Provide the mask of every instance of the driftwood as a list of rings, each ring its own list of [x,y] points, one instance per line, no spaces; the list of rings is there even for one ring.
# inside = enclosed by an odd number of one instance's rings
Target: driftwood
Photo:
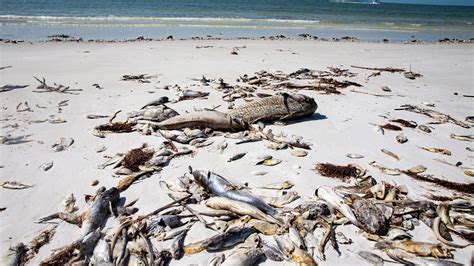
[[[50,86],[46,84],[46,82],[44,76],[42,80],[41,80],[36,77],[33,77],[41,84],[37,86],[37,90],[33,90],[33,92],[41,93],[48,92],[54,92],[71,94],[78,95],[78,93],[73,93],[76,91],[82,91],[82,89],[70,89],[69,85],[67,87],[61,84],[58,84],[54,83],[54,86]]]
[[[0,70],[4,70],[5,69],[13,67],[11,66],[2,66],[4,67],[0,67]]]
[[[156,77],[155,75],[139,74],[137,75],[123,75],[121,79],[123,81],[130,81],[130,80],[139,82],[140,83],[150,83],[149,79]]]
[[[28,87],[30,85],[5,85],[0,87],[0,92],[5,92],[17,89],[20,89]]]
[[[396,109],[394,110],[403,110],[420,114],[427,116],[434,119],[439,123],[451,123],[459,126],[465,128],[470,128],[470,125],[466,123],[459,120],[455,119],[448,115],[431,109],[427,109],[416,106],[410,105],[406,104],[408,105],[403,105]]]
[[[351,67],[356,68],[375,71],[381,72],[385,72],[396,73],[406,72],[405,69],[397,68],[388,67],[382,68],[375,68],[367,67],[357,66],[351,65]]]

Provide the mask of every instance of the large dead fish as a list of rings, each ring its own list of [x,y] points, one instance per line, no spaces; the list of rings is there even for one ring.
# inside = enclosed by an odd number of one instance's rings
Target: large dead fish
[[[204,250],[211,251],[217,251],[229,248],[234,246],[245,241],[250,235],[255,233],[257,231],[253,228],[245,227],[233,227],[226,232],[213,236],[207,239],[190,244],[185,246],[183,250],[186,255],[198,253]]]
[[[175,129],[190,128],[211,128],[217,130],[242,130],[246,128],[246,125],[243,120],[237,117],[216,111],[201,111],[197,112],[194,112],[178,115],[170,118],[161,122],[154,124],[161,129],[171,130]]]
[[[81,233],[78,241],[82,240],[85,236],[94,231],[98,228],[102,226],[109,216],[113,211],[117,204],[119,200],[119,192],[117,188],[113,187],[109,189],[101,192],[95,197],[95,199],[92,204],[84,211],[79,215],[68,213],[60,212],[50,215],[39,220],[40,223],[46,222],[55,219],[60,219],[65,221],[71,223],[75,224],[81,227]]]
[[[280,224],[280,222],[271,216],[263,212],[256,207],[250,204],[243,202],[230,199],[223,197],[213,197],[205,201],[205,206],[215,209],[221,209],[228,210],[240,215],[248,215],[252,217],[260,220],[270,222],[268,223]]]
[[[322,186],[317,189],[315,193],[317,197],[318,197],[323,200],[330,206],[336,209],[341,213],[355,225],[358,226],[359,224],[353,212],[349,206],[349,205],[345,203],[344,199],[338,194],[335,191],[328,187]]]
[[[229,114],[234,117],[242,119],[245,123],[254,123],[258,121],[267,121],[284,120],[307,116],[311,116],[316,110],[318,106],[313,98],[300,94],[294,94],[283,93],[276,95],[253,101],[245,105],[233,109]]]
[[[231,199],[243,202],[250,204],[267,213],[271,214],[275,213],[275,209],[267,204],[260,198],[247,192],[248,191],[239,190],[237,186],[233,184],[221,176],[209,171],[203,171],[197,170],[193,171],[190,169],[192,174],[197,182],[199,184],[211,193],[217,196],[225,197]]]

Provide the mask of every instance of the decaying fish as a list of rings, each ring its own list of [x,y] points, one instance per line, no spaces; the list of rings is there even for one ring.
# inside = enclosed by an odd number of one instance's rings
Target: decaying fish
[[[399,156],[392,152],[386,149],[381,149],[381,152],[397,160],[397,161],[400,160]]]
[[[234,227],[229,229],[225,232],[221,234],[215,235],[207,239],[184,246],[183,250],[186,255],[198,253],[204,250],[211,251],[217,251],[235,246],[236,245],[243,242],[252,234],[256,232],[254,228],[242,227]]]
[[[276,224],[280,224],[280,222],[271,216],[263,212],[258,208],[253,205],[240,201],[234,200],[228,198],[222,197],[213,197],[205,201],[205,206],[215,209],[221,209],[228,210],[240,215],[248,215],[255,218],[272,223]]]
[[[450,156],[451,154],[451,152],[449,150],[440,148],[435,148],[423,147],[419,147],[422,149],[430,152],[442,154],[442,155],[446,155]]]
[[[417,174],[425,172],[428,169],[422,165],[418,165],[413,167],[412,167],[406,171],[410,171],[409,172]]]
[[[291,192],[285,192],[280,195],[274,197],[262,196],[261,197],[265,202],[271,206],[279,208],[281,208],[285,205],[290,203],[298,199],[299,197],[298,193],[294,191],[289,191]]]
[[[210,93],[209,92],[195,91],[187,89],[186,90],[182,90],[177,93],[179,100],[179,101],[184,100],[186,100],[198,98],[203,98],[207,97]]]
[[[20,183],[16,181],[4,181],[0,186],[6,189],[18,190],[25,189],[33,187],[33,185],[27,185]]]
[[[96,196],[93,203],[83,212],[79,215],[68,213],[60,212],[50,215],[39,220],[40,223],[46,222],[55,219],[60,219],[65,221],[71,223],[75,224],[81,227],[81,233],[78,241],[82,240],[85,236],[99,228],[109,216],[116,206],[119,200],[119,192],[117,188],[113,187],[109,189],[101,192],[100,191],[98,196]]]
[[[163,104],[159,104],[161,105],[148,105],[142,108],[141,110],[129,113],[128,118],[134,120],[132,121],[144,122],[148,121],[159,122],[164,121],[171,118],[180,115],[176,111]]]
[[[267,204],[261,199],[256,196],[251,194],[247,191],[239,190],[238,187],[227,180],[223,177],[216,174],[212,172],[195,170],[193,172],[191,168],[192,175],[197,182],[199,184],[211,193],[215,195],[220,196],[250,204],[267,213],[271,214],[275,213],[275,209]]]
[[[385,216],[384,212],[382,211],[383,207],[377,205],[371,200],[360,199],[356,199],[352,205],[354,212],[357,219],[361,228],[368,232],[372,234],[381,235],[386,235],[389,229],[389,220]]]
[[[372,265],[379,266],[383,265],[384,259],[378,255],[374,253],[367,251],[360,251],[357,253],[359,257],[372,264]]]
[[[473,142],[474,140],[474,135],[462,135],[450,134],[449,138],[454,139],[462,141],[466,141]]]
[[[279,230],[279,226],[275,224],[264,221],[257,219],[249,219],[246,223],[247,225],[252,227],[256,229],[259,232],[265,235],[273,235],[277,234],[278,230]]]
[[[223,113],[216,111],[198,111],[200,112],[195,112],[183,114],[176,116],[155,124],[157,126],[161,129],[165,129],[169,130],[187,128],[211,128],[217,130],[242,130],[246,128],[245,122],[239,118]]]
[[[313,98],[300,94],[292,94],[282,93],[277,95],[272,96],[253,101],[245,105],[236,108],[230,111],[230,115],[236,118],[239,118],[250,124],[259,121],[271,121],[292,119],[311,115],[317,110],[317,104]]]
[[[359,225],[357,219],[348,204],[346,204],[343,198],[333,190],[328,187],[322,186],[317,189],[316,190],[315,195],[326,202],[329,205],[336,209],[340,212],[355,225]]]
[[[389,246],[420,256],[425,257],[429,257],[429,256],[437,258],[453,258],[451,250],[445,247],[440,244],[435,244],[424,242],[417,242],[409,240],[403,240],[401,241],[392,241],[388,242]]]
[[[229,257],[228,256],[222,265],[225,266],[243,266],[254,265],[260,258],[265,253],[259,248],[240,248],[232,253]]]
[[[347,155],[346,153],[346,157],[353,159],[359,159],[364,158],[364,156],[359,154],[352,153],[348,153]]]
[[[385,174],[394,176],[399,175],[400,175],[400,171],[396,169],[392,169],[385,167],[387,166],[381,165],[382,164],[375,162],[377,161],[373,161],[368,164],[375,168],[379,170],[380,172]]]

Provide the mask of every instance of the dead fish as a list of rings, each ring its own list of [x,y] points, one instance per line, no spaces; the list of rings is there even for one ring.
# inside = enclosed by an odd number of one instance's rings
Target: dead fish
[[[264,253],[260,248],[242,248],[235,251],[228,257],[226,259],[222,265],[225,266],[242,266],[255,265],[255,264],[260,258]]]
[[[186,236],[187,232],[187,230],[181,232],[174,240],[171,246],[170,252],[171,252],[173,259],[178,260],[182,258],[184,254],[183,248],[184,244],[184,240]]]
[[[217,255],[211,259],[211,260],[208,265],[209,266],[218,266],[222,265],[223,261],[224,263],[225,258],[225,254],[224,253],[220,253],[222,254]]]
[[[207,96],[211,93],[207,92],[195,91],[187,89],[185,90],[179,91],[177,95],[178,95],[180,101],[183,100],[185,100],[197,98],[202,98]]]
[[[280,251],[284,254],[286,258],[291,258],[292,256],[293,250],[294,252],[295,247],[292,242],[288,237],[288,235],[274,235],[274,238]]]
[[[252,227],[256,229],[259,233],[261,233],[265,235],[273,235],[277,234],[279,230],[279,226],[275,224],[260,220],[256,219],[249,219],[246,223],[247,225]]]
[[[358,222],[354,214],[349,206],[350,205],[347,205],[342,197],[329,187],[322,186],[317,189],[316,190],[315,195],[326,202],[328,205],[336,209],[352,222],[354,225],[358,225]]]
[[[274,150],[280,150],[285,149],[289,146],[288,145],[287,143],[280,143],[272,142],[268,144],[267,143],[267,148]]]
[[[398,156],[394,153],[386,149],[381,149],[381,152],[397,160],[397,161],[400,160],[399,156]]]
[[[86,118],[89,119],[96,119],[107,118],[110,116],[106,115],[102,115],[90,114],[91,115],[87,115]]]
[[[283,161],[279,159],[271,158],[273,159],[264,160],[262,164],[262,165],[269,166],[274,166],[279,164]]]
[[[430,127],[424,125],[420,125],[419,124],[418,129],[426,133],[431,133],[432,131],[430,128]]]
[[[408,171],[412,173],[419,174],[424,172],[428,169],[422,165],[416,165],[418,166],[411,167],[411,168],[406,171]]]
[[[407,142],[408,140],[408,139],[405,135],[401,134],[396,136],[396,140],[397,142],[402,144]]]
[[[440,244],[435,244],[424,242],[417,242],[409,240],[403,240],[401,241],[395,241],[390,243],[391,246],[402,250],[419,256],[426,257],[431,256],[437,258],[454,258],[450,250]]]
[[[187,128],[211,128],[217,130],[242,130],[246,128],[246,125],[241,119],[233,117],[227,114],[216,111],[198,111],[200,112],[195,112],[178,115],[163,121],[155,124],[161,129],[169,130]]]
[[[394,176],[399,175],[400,175],[400,171],[396,169],[391,169],[384,166],[380,164],[375,161],[373,161],[368,164],[375,168],[379,170],[380,172],[385,174]]]
[[[241,152],[236,154],[235,154],[231,156],[228,158],[227,162],[231,162],[242,158],[248,153],[246,152]]]
[[[243,202],[223,197],[213,197],[205,201],[205,206],[215,209],[221,209],[228,210],[240,215],[248,215],[257,219],[263,220],[271,223],[280,224],[280,222],[271,216],[263,212],[258,208],[253,205]]]
[[[419,147],[422,149],[430,152],[437,153],[444,155],[450,156],[451,154],[452,153],[448,150],[440,148],[435,148],[423,147]]]
[[[306,251],[306,250],[295,247],[295,248],[292,255],[294,261],[296,265],[308,265],[315,266],[317,265],[314,260]]]
[[[226,141],[224,141],[222,142],[216,146],[216,150],[220,153],[224,153],[222,152],[227,148],[228,144]]]
[[[66,138],[60,138],[60,140],[51,146],[51,147],[54,152],[58,152],[66,150],[74,143],[74,139],[72,138],[64,139]]]
[[[305,157],[308,153],[307,151],[303,150],[295,150],[291,152],[291,155],[298,157]]]
[[[265,189],[276,190],[282,190],[291,189],[294,185],[292,182],[287,180],[287,181],[275,183],[273,183],[258,187],[257,188]]]
[[[464,168],[463,170],[464,174],[469,176],[474,177],[474,169],[472,168]]]
[[[9,248],[8,249],[2,256],[0,261],[2,265],[9,266],[14,266],[21,265],[22,259],[26,251],[26,247],[23,243],[19,243],[19,244]]]
[[[212,252],[219,251],[225,249],[230,248],[238,244],[243,242],[252,234],[256,232],[254,228],[242,227],[234,227],[223,233],[216,235],[204,240],[187,245],[183,249],[185,254],[188,255],[198,253],[204,250]]]
[[[349,153],[345,155],[347,157],[353,159],[359,159],[364,158],[364,156],[359,154],[351,153]]]
[[[92,265],[101,265],[105,266],[106,265],[113,265],[112,261],[111,260],[111,253],[110,246],[108,242],[102,239],[100,239],[95,247],[93,251],[93,255],[91,261]]]
[[[2,187],[6,189],[18,190],[30,188],[34,186],[35,185],[27,185],[20,183],[16,181],[6,181],[2,183],[1,186]]]
[[[474,135],[460,135],[450,134],[449,138],[454,139],[462,141],[467,141],[471,142],[474,141]]]
[[[191,168],[192,175],[199,185],[210,192],[215,195],[220,196],[239,201],[250,204],[263,211],[270,214],[276,213],[275,212],[274,208],[265,203],[263,200],[253,195],[246,191],[238,190],[236,185],[233,184],[227,180],[223,177],[216,174],[212,172],[194,170],[193,172]]]
[[[285,257],[283,253],[276,247],[272,245],[270,245],[264,242],[262,242],[262,250],[266,257],[268,259],[272,261],[277,261],[279,262],[285,260]]]
[[[384,215],[380,207],[376,205],[373,201],[364,199],[356,199],[352,205],[354,212],[355,216],[357,219],[359,227],[372,234],[380,235],[384,235],[388,233],[389,227],[389,222]]]
[[[187,231],[194,225],[194,221],[190,222],[188,222],[188,223],[179,227],[174,228],[167,231],[165,231],[156,235],[156,239],[160,241],[164,241],[175,238],[176,237],[182,233],[182,232]]]
[[[98,147],[94,150],[98,153],[100,153],[108,149],[107,148],[105,145],[102,145]]]
[[[263,155],[258,155],[253,158],[251,162],[252,164],[257,165],[263,164],[266,160],[269,160],[273,158],[273,156],[266,154],[261,154]]]
[[[47,171],[51,169],[53,166],[53,161],[48,161],[50,162],[47,162],[41,165],[40,167],[43,171]]]
[[[42,223],[55,219],[60,219],[65,221],[69,223],[75,224],[81,227],[81,233],[77,242],[81,241],[89,234],[93,232],[103,224],[107,219],[116,206],[119,200],[119,192],[117,188],[113,187],[105,191],[105,188],[96,196],[92,204],[84,211],[79,215],[69,213],[59,212],[48,216],[43,218],[37,222]]]
[[[302,241],[301,237],[298,232],[295,228],[290,226],[289,228],[289,232],[288,234],[290,239],[296,247],[301,248],[299,249],[303,249],[305,248],[303,240]]]
[[[374,253],[367,251],[359,251],[357,254],[359,257],[370,263],[374,265],[379,266],[383,265],[384,259],[378,255]]]

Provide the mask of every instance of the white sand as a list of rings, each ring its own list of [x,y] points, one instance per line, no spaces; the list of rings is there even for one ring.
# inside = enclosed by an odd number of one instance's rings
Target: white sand
[[[145,136],[135,132],[128,134],[109,134],[104,140],[93,136],[90,131],[96,124],[105,123],[107,119],[93,120],[85,119],[88,114],[111,114],[118,110],[123,110],[117,119],[123,119],[127,112],[137,110],[144,104],[163,95],[176,98],[174,90],[157,90],[155,86],[178,84],[183,88],[198,83],[190,79],[204,75],[209,78],[222,78],[233,85],[238,76],[262,70],[280,70],[288,73],[301,68],[325,70],[327,66],[348,68],[352,65],[380,67],[400,67],[421,73],[424,77],[410,81],[399,74],[384,73],[365,82],[371,71],[350,69],[359,75],[350,79],[365,85],[357,90],[383,94],[381,87],[385,85],[392,89],[392,98],[384,98],[350,92],[350,88],[343,90],[344,95],[323,95],[310,91],[300,91],[315,98],[319,106],[317,112],[327,118],[294,123],[284,126],[270,126],[277,132],[300,135],[314,145],[307,157],[299,158],[290,155],[291,150],[272,151],[267,149],[264,142],[234,145],[235,140],[228,140],[229,146],[223,154],[218,154],[213,147],[222,140],[217,138],[214,145],[197,150],[196,155],[174,159],[160,174],[133,185],[121,195],[129,201],[138,198],[139,214],[147,213],[171,201],[157,184],[160,179],[172,179],[185,173],[189,164],[196,169],[211,170],[221,175],[254,185],[290,180],[296,184],[294,189],[305,199],[313,195],[316,188],[321,185],[333,186],[341,183],[318,175],[312,169],[317,162],[329,162],[337,164],[358,163],[366,168],[379,182],[383,180],[408,186],[410,198],[420,200],[430,192],[440,195],[453,195],[451,191],[413,180],[404,175],[390,176],[382,174],[367,164],[374,160],[389,167],[404,169],[423,163],[434,176],[460,182],[474,182],[459,169],[436,162],[433,158],[442,158],[454,163],[460,161],[466,166],[472,167],[474,154],[466,150],[472,143],[449,139],[449,134],[473,134],[472,130],[450,124],[434,125],[434,133],[426,134],[410,129],[402,130],[409,140],[406,144],[399,144],[394,140],[398,132],[375,133],[373,123],[381,124],[387,121],[381,115],[415,121],[421,124],[431,121],[428,117],[394,109],[403,104],[421,105],[422,101],[436,104],[435,109],[462,120],[473,112],[473,99],[462,97],[463,94],[474,94],[473,69],[474,50],[472,45],[448,45],[434,44],[418,45],[316,42],[306,41],[180,41],[114,44],[28,44],[0,46],[0,66],[14,66],[0,71],[0,87],[7,84],[30,85],[26,88],[0,93],[2,135],[21,136],[26,134],[31,142],[12,145],[0,145],[0,180],[34,184],[34,188],[23,190],[0,189],[0,206],[8,208],[0,214],[0,251],[5,251],[8,247],[21,241],[25,243],[48,226],[34,223],[40,218],[60,210],[62,199],[73,192],[80,208],[84,206],[83,194],[93,194],[97,187],[91,187],[92,180],[98,179],[101,186],[109,187],[118,184],[110,169],[98,170],[97,165],[105,161],[102,155],[112,155],[138,147],[143,143],[158,146],[164,139],[154,136]],[[338,226],[337,231],[343,232],[355,242],[351,245],[340,245],[341,257],[329,246],[326,252],[328,260],[324,264],[333,265],[364,264],[353,252],[372,249],[373,244],[358,234],[358,228],[351,226]],[[55,249],[69,243],[79,235],[79,229],[74,225],[61,223],[52,242],[43,247],[31,263],[37,264]],[[222,104],[218,110],[226,111],[227,104],[221,100],[222,93],[209,88],[203,89],[212,92],[208,100],[183,101],[169,106],[179,112]],[[83,90],[79,95],[48,93],[32,93],[38,84],[32,76],[45,77],[47,81],[59,83]],[[249,163],[253,154],[270,153],[284,162],[274,167],[252,167]],[[215,254],[204,252],[172,262],[173,265],[197,264],[205,266]],[[141,84],[131,81],[119,81],[122,74],[161,74],[149,84]],[[429,228],[421,223],[412,233],[415,240],[437,243],[436,238]],[[76,141],[68,151],[53,153],[49,147],[61,137],[72,137]],[[196,225],[186,239],[188,243],[208,237],[213,232]],[[468,265],[473,247],[454,252],[457,261]],[[420,150],[419,146],[444,148],[452,151],[452,156],[444,156]],[[47,119],[51,115],[67,119],[67,124],[31,123],[27,121]],[[249,151],[248,155],[242,159],[231,163],[226,163],[227,157],[238,151]],[[16,106],[26,100],[34,112],[16,112]],[[401,159],[397,161],[379,152],[383,147],[399,155]],[[54,166],[46,173],[38,167],[48,161],[54,161]],[[270,173],[256,178],[249,172],[263,168]],[[349,152],[362,154],[366,158],[355,160],[344,157]],[[229,54],[234,46],[245,46],[237,56]],[[110,219],[104,231],[111,233],[116,222]],[[57,103],[69,99],[68,105],[58,112]],[[107,146],[108,150],[99,154],[94,150],[101,145]],[[212,45],[212,48],[196,49],[196,45]],[[103,91],[92,87],[94,83],[101,84]],[[296,171],[291,168],[300,164],[301,169]],[[47,107],[41,110],[36,105]],[[274,265],[270,260],[265,265]]]

